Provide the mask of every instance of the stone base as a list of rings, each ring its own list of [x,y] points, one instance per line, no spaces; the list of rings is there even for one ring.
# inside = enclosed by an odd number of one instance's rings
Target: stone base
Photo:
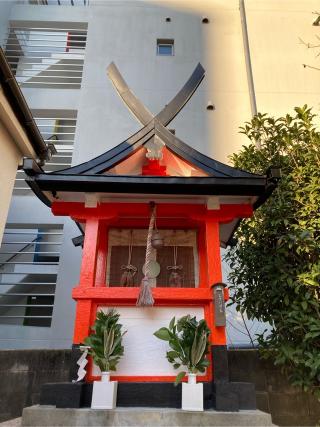
[[[256,397],[254,384],[250,383],[240,382],[225,382],[217,383],[213,382],[213,408],[218,411],[231,411],[248,410],[252,410],[256,409]]]
[[[41,386],[40,400],[40,404],[47,404],[54,405],[58,408],[78,408],[84,406],[84,391],[85,383],[73,383],[67,382],[65,383],[58,383],[60,387],[56,387],[54,383],[45,384]],[[90,400],[91,402],[91,395]]]
[[[175,408],[181,408],[182,385],[180,384],[175,388],[172,383],[120,383],[118,384],[117,403],[117,407],[126,407]],[[220,411],[256,410],[256,398],[254,385],[250,383],[240,383],[232,382],[212,383],[205,382],[203,385],[203,401],[204,409],[214,409]],[[41,387],[40,400],[40,405],[52,405],[58,408],[80,408],[91,407],[92,393],[93,383],[79,382],[81,383],[51,383],[45,384]]]
[[[56,408],[52,406],[34,406],[23,409],[22,426],[29,427],[51,426],[56,427],[61,426],[84,426],[88,427],[93,426],[152,426],[156,427],[161,426],[212,426],[273,426],[270,414],[255,410],[249,411],[242,411],[235,413],[226,412],[206,411],[198,413],[166,408],[159,409],[149,408],[118,408],[114,410],[97,410],[85,408],[73,409],[68,409]]]
[[[120,382],[118,385],[117,402],[117,407],[144,407],[161,408],[165,407],[176,408],[181,408],[181,403],[182,387],[180,383],[176,388],[172,383],[124,383]],[[45,384],[41,387],[40,398],[40,404],[54,406],[58,408],[83,408],[91,406],[93,383],[51,383]],[[203,391],[204,399],[204,409],[212,409],[212,383],[204,383]]]

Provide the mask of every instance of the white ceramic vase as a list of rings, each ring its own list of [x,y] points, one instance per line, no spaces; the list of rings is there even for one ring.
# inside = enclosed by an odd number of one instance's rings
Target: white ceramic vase
[[[110,381],[110,372],[101,372],[101,381],[94,381],[93,385],[93,389],[91,405],[91,409],[114,409],[116,406],[117,393],[117,389],[118,381]]]
[[[192,373],[188,373],[188,383],[182,383],[182,410],[191,411],[203,411],[203,383],[196,383],[196,374]]]

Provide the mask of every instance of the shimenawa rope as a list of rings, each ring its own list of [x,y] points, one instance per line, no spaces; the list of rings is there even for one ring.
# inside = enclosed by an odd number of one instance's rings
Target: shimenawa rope
[[[144,275],[140,286],[140,290],[136,305],[144,307],[147,306],[153,306],[154,302],[154,298],[153,298],[150,280],[150,265],[152,253],[152,243],[151,245],[152,234],[155,222],[156,212],[156,208],[155,204],[151,204],[152,209],[151,214],[148,231],[147,240],[145,260]]]

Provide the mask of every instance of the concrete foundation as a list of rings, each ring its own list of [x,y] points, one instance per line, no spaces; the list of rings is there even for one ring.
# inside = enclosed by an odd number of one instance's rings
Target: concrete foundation
[[[140,408],[118,408],[114,410],[95,410],[86,408],[74,409],[59,409],[52,406],[34,406],[23,409],[22,426],[89,426],[151,426],[219,426],[273,426],[270,415],[257,410],[251,411],[241,411],[236,413],[208,411],[200,412],[191,412],[174,409],[164,408],[160,409]]]
[[[320,403],[317,398],[309,393],[304,393],[301,389],[290,386],[288,380],[281,372],[279,368],[274,366],[270,361],[260,360],[256,350],[228,350],[228,357],[230,382],[250,382],[255,385],[257,402],[257,408],[261,411],[270,413],[274,424],[282,426],[316,426],[320,417]],[[69,374],[69,368],[71,361],[71,350],[26,350],[16,351],[0,351],[0,375],[2,379],[0,393],[0,422],[6,422],[11,419],[21,416],[23,408],[38,404],[40,400],[40,389],[42,384],[53,382],[65,382],[70,381]],[[125,407],[133,407],[128,403],[129,394],[137,395],[140,402],[142,393],[133,384],[124,395],[119,384],[118,398],[125,399]],[[165,395],[170,393],[170,401],[173,401],[175,387],[167,383],[171,387],[164,390]],[[159,393],[160,386],[154,393],[149,392],[150,398],[154,402]],[[92,396],[88,394],[88,401],[84,403],[89,407]],[[181,407],[181,398],[179,402],[174,400],[177,404],[176,408]],[[159,409],[168,405],[159,403]],[[148,402],[142,406],[150,406]],[[50,404],[42,402],[46,405]]]

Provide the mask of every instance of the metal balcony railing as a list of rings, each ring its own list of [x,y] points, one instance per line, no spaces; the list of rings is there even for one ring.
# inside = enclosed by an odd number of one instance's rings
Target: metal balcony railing
[[[39,129],[45,141],[53,143],[57,151],[48,162],[43,167],[45,171],[50,172],[66,168],[71,166],[74,144],[74,140],[77,120],[76,117],[76,111],[68,111],[64,118],[62,113],[53,111],[45,113],[45,117],[41,117],[39,110],[34,113],[34,118]],[[33,193],[25,181],[25,174],[22,170],[18,170],[17,173],[13,193],[15,195],[29,195]]]
[[[87,28],[83,28],[83,23],[76,24],[78,28],[68,27],[68,23],[65,24],[65,28],[57,28],[51,23],[42,22],[34,26],[24,26],[11,23],[6,38],[2,43],[7,59],[18,82],[22,87],[68,89],[79,89],[81,86],[84,58],[87,38]]]
[[[40,5],[45,6],[57,5],[60,6],[89,6],[89,1],[91,0],[18,0],[17,3],[20,4]]]
[[[31,224],[27,225],[7,224],[4,234],[2,245],[0,249],[0,324],[11,324],[27,326],[50,326],[54,302],[57,273],[60,256],[60,249],[63,232],[62,225],[40,225]]]

